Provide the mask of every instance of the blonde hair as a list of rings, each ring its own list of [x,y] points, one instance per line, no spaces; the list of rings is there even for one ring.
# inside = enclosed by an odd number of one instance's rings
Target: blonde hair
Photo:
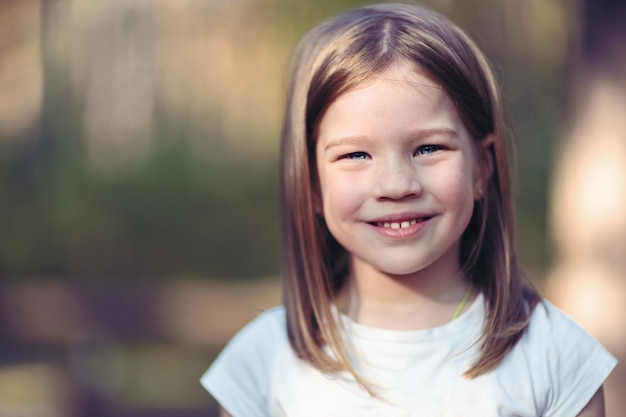
[[[321,216],[316,213],[318,186],[315,159],[315,128],[326,108],[339,96],[381,73],[395,63],[408,62],[427,73],[442,86],[454,103],[465,126],[476,144],[491,134],[493,141],[484,152],[490,152],[494,167],[482,198],[476,202],[471,220],[461,239],[461,264],[475,287],[484,294],[487,307],[480,355],[464,375],[472,378],[493,370],[521,338],[528,324],[530,316],[540,297],[527,280],[518,263],[515,248],[513,203],[506,151],[501,95],[494,75],[484,55],[464,32],[442,15],[427,9],[410,5],[382,4],[362,8],[336,16],[313,29],[303,37],[296,51],[288,93],[282,134],[280,171],[283,293],[290,344],[298,356],[324,372],[349,371],[367,390],[367,384],[353,368],[331,305],[347,274],[347,253],[330,234]]]

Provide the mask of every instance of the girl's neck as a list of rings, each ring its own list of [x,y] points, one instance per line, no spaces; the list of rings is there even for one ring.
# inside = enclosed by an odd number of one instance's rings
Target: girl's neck
[[[444,266],[438,270],[420,271],[414,274],[403,276],[393,276],[374,269],[357,261],[352,264],[352,272],[338,297],[345,313],[358,323],[374,327],[402,330],[410,330],[432,328],[449,322],[471,285],[468,279],[459,267]],[[474,297],[473,293],[463,310],[467,309]]]

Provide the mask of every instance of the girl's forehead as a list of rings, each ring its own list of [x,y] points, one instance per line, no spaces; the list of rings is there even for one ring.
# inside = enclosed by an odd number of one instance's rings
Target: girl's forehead
[[[387,88],[411,94],[415,93],[419,95],[440,101],[448,100],[448,96],[446,91],[442,87],[433,77],[420,67],[414,64],[403,62],[393,64],[380,73],[372,75],[348,90],[335,99],[330,105],[355,96],[361,95],[370,90],[370,87],[382,84]]]
[[[378,76],[379,79],[389,81],[389,85],[393,87],[394,83],[398,88],[411,88],[421,94],[432,94],[441,95],[442,92],[445,96],[445,92],[439,83],[425,71],[415,65],[403,64],[401,65],[395,65]]]
[[[460,118],[456,107],[439,85],[408,67],[391,69],[340,96],[329,105],[319,121],[316,140],[332,141],[338,137],[383,137],[387,136],[416,137],[415,131],[449,131],[465,137],[466,130]]]
[[[340,97],[351,94],[370,86],[375,83],[386,82],[389,87],[395,87],[405,90],[410,87],[420,94],[443,94],[447,96],[447,92],[435,78],[420,66],[416,64],[404,61],[399,61],[391,64],[381,72],[364,77],[362,81],[342,94]]]

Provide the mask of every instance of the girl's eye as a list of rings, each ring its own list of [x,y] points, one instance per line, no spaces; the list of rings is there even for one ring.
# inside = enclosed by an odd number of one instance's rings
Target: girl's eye
[[[366,152],[362,152],[361,151],[357,152],[353,152],[345,155],[344,158],[349,160],[358,161],[367,159],[368,155]]]
[[[416,154],[422,155],[426,155],[431,154],[437,151],[442,149],[442,147],[438,145],[431,144],[427,144],[425,145],[419,146],[417,150],[416,149]]]

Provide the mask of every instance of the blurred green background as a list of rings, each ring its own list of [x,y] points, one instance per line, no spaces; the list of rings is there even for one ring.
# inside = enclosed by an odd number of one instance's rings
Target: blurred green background
[[[325,17],[368,2],[350,1],[257,0],[253,1],[45,1],[1,2],[4,27],[2,47],[5,76],[2,101],[12,109],[0,126],[1,175],[0,266],[4,280],[20,282],[37,278],[103,282],[190,277],[239,278],[276,274],[278,266],[277,189],[277,149],[286,69],[291,48],[304,31]],[[571,11],[557,1],[433,1],[426,3],[450,16],[473,35],[491,57],[502,82],[518,131],[518,190],[523,257],[532,270],[541,270],[545,264],[545,212],[548,169],[560,106],[564,59]]]
[[[372,2],[348,0],[222,0],[5,0],[0,2],[0,344],[0,416],[205,416],[215,412],[214,403],[198,384],[199,377],[228,338],[260,309],[278,303],[279,245],[277,209],[277,165],[279,133],[287,65],[292,48],[306,30],[330,15]],[[520,257],[535,282],[541,287],[551,256],[547,222],[548,199],[555,145],[567,112],[568,87],[581,26],[580,4],[570,0],[435,0],[421,2],[447,15],[468,31],[490,57],[500,79],[516,129],[515,162]]]

